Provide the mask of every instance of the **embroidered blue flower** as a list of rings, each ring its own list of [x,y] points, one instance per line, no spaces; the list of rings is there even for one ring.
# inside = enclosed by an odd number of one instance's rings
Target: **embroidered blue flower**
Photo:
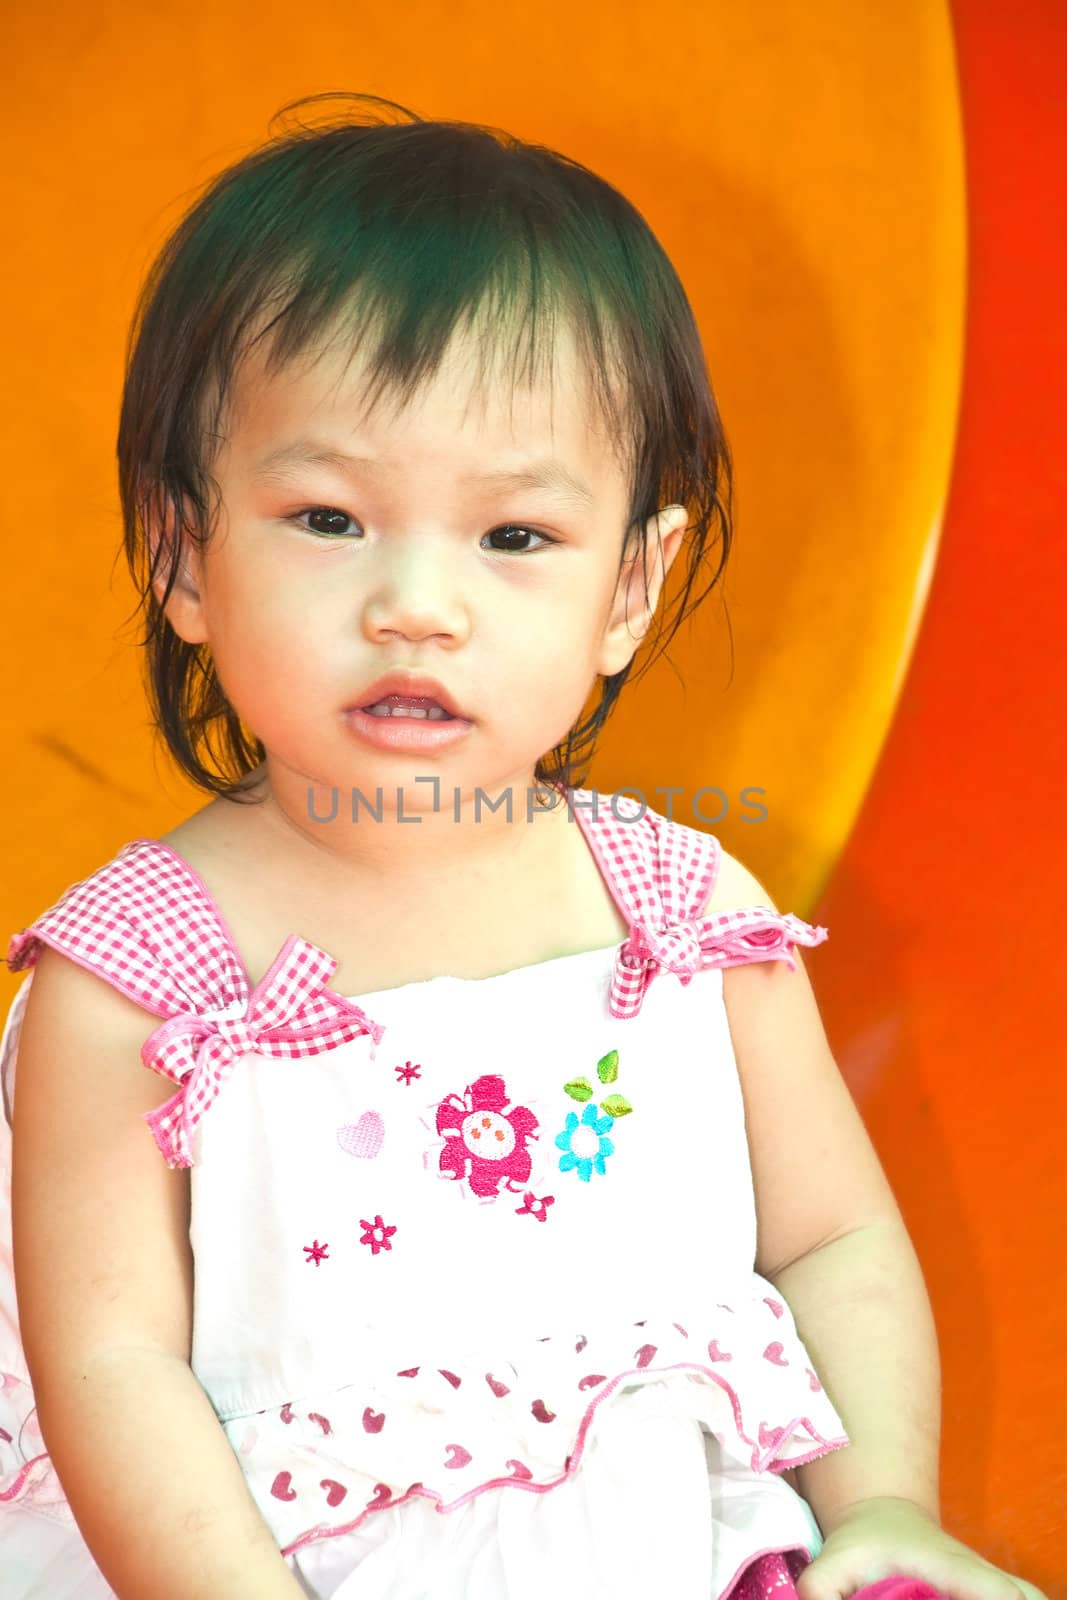
[[[555,1144],[563,1152],[558,1161],[559,1171],[564,1172],[577,1168],[579,1179],[589,1182],[594,1169],[601,1175],[605,1175],[605,1160],[615,1151],[613,1141],[605,1136],[613,1121],[610,1115],[599,1115],[596,1105],[588,1104],[580,1117],[575,1112],[568,1113],[565,1129],[555,1136]]]

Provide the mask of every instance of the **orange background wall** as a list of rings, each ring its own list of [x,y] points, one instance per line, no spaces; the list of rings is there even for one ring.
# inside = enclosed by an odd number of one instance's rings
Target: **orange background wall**
[[[945,1417],[944,1513],[956,1535],[1060,1599],[1067,1594],[1067,1291],[1062,1267],[1067,1216],[1067,952],[1058,931],[1067,903],[1067,656],[1067,556],[1063,433],[1067,424],[1067,234],[1066,12],[1058,3],[1000,6],[961,0],[954,9],[968,168],[970,277],[962,406],[945,530],[911,672],[866,805],[817,913],[838,940],[819,977],[837,1055],[892,1177],[926,1272],[943,1345]]]
[[[1067,673],[1060,647],[1067,548],[1054,518],[1064,505],[1064,113],[1053,92],[1067,68],[1067,31],[1058,1],[936,1],[779,0],[772,8],[676,0],[666,10],[541,3],[535,15],[473,0],[445,12],[432,0],[356,15],[343,0],[320,0],[311,25],[282,0],[116,5],[104,13],[56,0],[6,25],[20,83],[8,95],[9,246],[0,261],[13,346],[1,400],[6,462],[0,488],[8,608],[3,629],[7,837],[0,900],[4,940],[132,837],[163,832],[202,801],[154,750],[139,686],[132,592],[122,565],[113,454],[126,324],[148,260],[204,180],[266,135],[269,116],[295,97],[336,87],[388,96],[423,114],[492,123],[581,159],[622,188],[649,219],[687,285],[737,462],[737,548],[721,605],[711,600],[661,663],[625,697],[589,778],[597,788],[682,786],[681,820],[696,787],[718,785],[728,798],[717,832],[787,908],[826,923],[832,938],[808,961],[838,1059],[885,1163],[924,1264],[941,1336],[945,1387],[943,1501],[946,1526],[998,1563],[1067,1600],[1066,1301],[1060,1268],[1066,1207],[1062,934],[1067,868],[1060,809],[1067,776]],[[765,822],[743,821],[738,796],[747,785],[764,790]],[[18,980],[0,969],[0,1006],[9,1004]]]

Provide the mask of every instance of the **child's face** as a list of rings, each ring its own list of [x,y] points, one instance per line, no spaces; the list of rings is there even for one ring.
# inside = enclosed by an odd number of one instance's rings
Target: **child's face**
[[[649,621],[640,566],[633,556],[619,573],[629,485],[605,438],[590,428],[569,337],[561,349],[552,419],[549,389],[516,389],[512,416],[507,392],[490,385],[484,409],[472,389],[475,369],[462,344],[401,417],[386,404],[371,418],[360,406],[360,367],[331,351],[268,379],[256,354],[240,368],[214,474],[223,495],[218,524],[204,553],[192,547],[166,609],[184,640],[209,643],[224,690],[242,720],[263,742],[270,777],[301,799],[305,783],[350,789],[431,799],[431,785],[411,786],[416,776],[438,775],[443,786],[496,793],[512,783],[521,809],[535,762],[567,735],[588,699],[597,674],[612,674],[626,665]],[[429,676],[441,683],[470,724],[445,749],[382,749],[365,737],[351,714],[380,676],[395,669]],[[518,469],[551,457],[587,487],[589,497],[556,489],[479,483],[478,476]],[[648,580],[652,606],[687,525],[684,507],[669,510],[650,530]],[[360,466],[264,459],[302,440],[315,447],[372,459]],[[508,524],[529,532],[501,534]]]

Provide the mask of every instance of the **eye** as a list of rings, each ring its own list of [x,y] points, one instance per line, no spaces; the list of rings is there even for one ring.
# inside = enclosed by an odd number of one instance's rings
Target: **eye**
[[[360,526],[346,511],[334,506],[311,506],[296,515],[293,522],[324,539],[345,539]],[[509,523],[501,528],[494,528],[482,538],[489,539],[504,539],[504,543],[491,547],[497,555],[525,555],[527,551],[558,543],[544,533],[537,533],[536,528],[527,528],[519,523]],[[541,539],[541,544],[517,544],[517,539]]]
[[[508,544],[502,549],[498,548],[496,553],[525,553],[530,550],[559,542],[545,535],[521,525],[507,525],[490,531],[485,537],[492,539],[498,536],[540,539],[543,546],[533,546],[525,545],[517,547],[513,544]]]
[[[298,513],[292,519],[299,527],[325,538],[342,538],[347,536],[348,530],[336,526],[328,527],[307,527],[297,519],[301,517],[319,518],[325,521],[332,520],[335,524],[338,520],[354,524],[354,519],[336,507],[320,506],[310,508]]]

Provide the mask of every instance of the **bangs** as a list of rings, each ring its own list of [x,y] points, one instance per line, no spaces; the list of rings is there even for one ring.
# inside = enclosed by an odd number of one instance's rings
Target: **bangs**
[[[311,309],[299,306],[300,290],[293,291],[285,304],[249,336],[228,372],[217,374],[210,388],[204,433],[220,442],[228,430],[227,416],[237,377],[246,362],[254,360],[257,382],[339,356],[339,373],[329,393],[344,385],[354,364],[359,370],[359,411],[367,420],[385,412],[390,423],[396,421],[457,354],[472,374],[463,420],[476,401],[485,410],[504,401],[512,421],[516,394],[548,394],[551,414],[560,384],[578,389],[577,404],[586,426],[609,450],[629,483],[639,454],[634,431],[640,412],[631,399],[617,351],[598,325],[599,346],[589,337],[585,323],[576,318],[572,302],[557,297],[539,302],[531,299],[532,285],[523,285],[522,298],[504,298],[498,282],[490,280],[480,302],[463,302],[444,318],[431,315],[441,307],[403,301],[395,292],[385,301],[374,284],[359,283],[337,305]]]
[[[260,175],[265,192],[255,214],[285,218],[247,241],[247,249],[271,265],[261,276],[248,271],[243,291],[231,285],[226,320],[206,354],[201,402],[206,434],[219,435],[239,361],[259,348],[268,376],[325,350],[341,348],[365,367],[367,413],[386,408],[398,415],[439,371],[454,343],[467,344],[478,356],[474,394],[484,402],[488,389],[555,387],[561,342],[572,343],[596,421],[617,460],[631,472],[641,449],[638,419],[665,406],[662,369],[650,356],[647,338],[626,329],[636,315],[642,329],[650,321],[642,287],[616,227],[603,217],[595,239],[579,188],[549,228],[530,191],[539,166],[531,153],[521,165],[489,135],[442,140],[439,127],[392,128],[393,142],[380,148],[378,162],[365,161],[358,192],[324,150],[308,175],[306,149]],[[227,238],[239,225],[236,193],[212,218],[213,228]],[[406,184],[394,183],[399,161],[411,172]],[[204,255],[226,258],[206,237]],[[396,148],[401,133],[408,136],[407,149]]]

